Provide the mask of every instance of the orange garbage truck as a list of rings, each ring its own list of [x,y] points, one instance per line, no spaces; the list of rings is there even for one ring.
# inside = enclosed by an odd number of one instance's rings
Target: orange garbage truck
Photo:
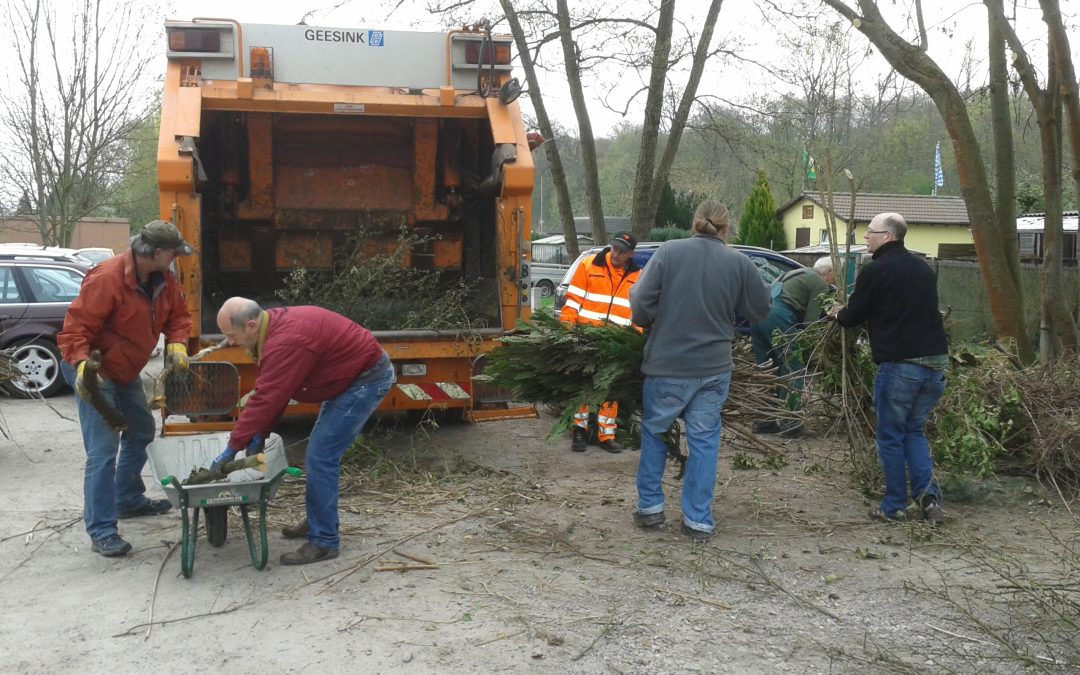
[[[529,231],[533,165],[517,98],[520,88],[511,74],[511,39],[477,27],[445,32],[417,32],[240,23],[229,19],[203,18],[166,22],[167,54],[157,160],[161,218],[174,222],[197,252],[176,262],[194,323],[188,346],[191,353],[220,341],[215,312],[226,298],[239,294],[272,306],[294,270],[328,271],[358,230],[374,233],[375,245],[392,250],[404,232],[423,234],[400,258],[400,265],[460,278],[479,288],[485,301],[469,329],[402,328],[374,332],[393,360],[399,380],[380,410],[421,410],[439,406],[471,420],[484,417],[485,388],[475,372],[499,337],[528,315]],[[205,359],[235,364],[241,393],[254,383],[254,364],[242,349],[226,346]],[[203,419],[199,431],[228,426],[235,409],[222,417]],[[296,404],[286,414],[315,412]],[[167,426],[177,414],[165,409]]]

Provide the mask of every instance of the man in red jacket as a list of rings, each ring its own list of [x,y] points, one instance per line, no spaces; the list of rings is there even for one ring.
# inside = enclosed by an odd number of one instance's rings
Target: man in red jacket
[[[254,389],[235,424],[226,451],[215,460],[215,464],[230,460],[256,436],[265,437],[281,416],[290,399],[323,404],[308,441],[305,462],[307,476],[305,520],[283,529],[285,538],[307,539],[295,552],[283,554],[279,562],[284,565],[306,564],[336,558],[339,550],[338,501],[341,458],[396,381],[391,360],[369,331],[343,316],[319,307],[301,306],[264,310],[253,300],[235,296],[224,303],[216,317],[219,328],[230,343],[246,348],[259,366]]]
[[[84,477],[84,518],[93,551],[107,557],[126,555],[133,547],[118,534],[117,519],[163,514],[172,507],[168,500],[147,499],[141,473],[147,459],[146,447],[155,437],[155,423],[144,393],[140,375],[161,335],[165,335],[169,363],[182,370],[187,368],[187,343],[193,323],[182,291],[170,267],[177,256],[192,254],[192,249],[172,223],[158,220],[145,225],[131,240],[130,249],[93,267],[84,279],[79,295],[71,304],[57,341],[64,361],[62,369],[66,380],[76,389],[80,424],[87,456]],[[90,403],[82,378],[87,359],[95,349],[101,352],[99,377],[102,396],[125,420],[128,428],[121,432],[113,429]]]

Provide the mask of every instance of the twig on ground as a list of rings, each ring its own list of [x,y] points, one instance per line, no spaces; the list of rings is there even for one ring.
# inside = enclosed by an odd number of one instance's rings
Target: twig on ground
[[[571,661],[577,661],[584,657],[600,640],[612,632],[617,623],[621,623],[621,619],[611,617],[605,624],[603,628],[587,646],[571,658]],[[630,613],[628,612],[621,615],[624,617]]]
[[[660,593],[672,595],[687,600],[691,600],[716,607],[721,609],[728,610],[732,608],[726,604],[691,595],[656,587],[655,590]]]
[[[437,570],[441,568],[436,565],[431,565],[417,564],[413,565],[402,563],[399,561],[388,561],[388,564],[380,566],[374,568],[376,572],[400,572],[424,570]]]
[[[222,615],[234,612],[242,608],[241,606],[234,606],[222,610],[191,615],[174,619],[155,621],[151,624],[147,623],[142,623],[134,625],[124,632],[112,635],[112,637],[125,637],[130,635],[141,628],[153,625],[161,626],[190,620]]]
[[[162,573],[168,560],[171,555],[179,546],[181,542],[177,541],[172,545],[163,558],[156,576],[149,604],[149,614],[146,633],[143,640],[149,639],[154,623],[154,616],[156,596]]]
[[[472,646],[477,647],[482,646],[505,639],[512,638],[527,632],[525,628],[516,632],[507,634],[500,634],[494,638],[473,644]]]
[[[328,579],[326,586],[318,592],[328,589],[361,569],[388,552],[392,551],[399,546],[418,537],[431,532],[454,524],[464,519],[485,513],[493,507],[511,495],[506,494],[488,503],[481,509],[468,512],[460,516],[437,524],[396,541],[392,544],[377,551],[352,567],[310,580],[308,584]]]
[[[401,551],[397,549],[392,549],[392,553],[425,565],[437,566],[437,563]]]
[[[32,529],[13,534],[0,539],[0,543],[8,541],[12,539],[18,538],[37,533],[51,530],[57,532],[68,529],[74,524],[83,521],[82,517],[71,519],[60,524],[38,528],[39,520]]]

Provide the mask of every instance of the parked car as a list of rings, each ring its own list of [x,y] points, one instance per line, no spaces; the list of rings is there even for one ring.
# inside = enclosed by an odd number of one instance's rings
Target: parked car
[[[90,247],[76,250],[79,256],[88,260],[93,265],[98,264],[110,258],[114,255],[114,251],[110,248],[98,247]]]
[[[52,396],[67,387],[60,372],[60,355],[56,340],[57,333],[62,329],[65,315],[71,302],[78,294],[84,277],[90,265],[80,259],[70,260],[59,257],[24,255],[9,255],[0,250],[0,350],[5,350],[22,376],[6,384],[7,390],[18,396]]]
[[[758,247],[741,245],[732,245],[731,247],[748,256],[757,268],[763,282],[767,286],[788,271],[804,267],[801,263],[768,249]],[[567,289],[575,271],[585,257],[599,252],[604,248],[599,246],[583,251],[569,268],[555,291],[554,312],[557,317],[565,301]],[[639,266],[644,267],[660,245],[660,242],[641,242],[635,247],[634,260]],[[743,334],[749,334],[749,326],[743,319],[737,317],[736,329]]]
[[[0,260],[7,259],[41,259],[58,260],[83,263],[88,265],[93,264],[91,260],[81,255],[79,250],[54,246],[43,246],[39,244],[27,243],[0,243]]]

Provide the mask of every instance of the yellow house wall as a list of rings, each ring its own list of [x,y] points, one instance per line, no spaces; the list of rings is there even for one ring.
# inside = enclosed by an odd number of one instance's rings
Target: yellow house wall
[[[910,226],[905,241],[905,246],[910,250],[919,252],[936,258],[939,244],[947,243],[973,244],[973,239],[968,226],[950,225],[916,224]],[[825,210],[808,199],[802,199],[787,209],[781,216],[781,221],[789,248],[796,248],[796,233],[798,228],[809,227],[811,231],[809,245],[821,244],[821,232],[826,229]],[[862,244],[867,223],[856,222],[855,243]],[[811,219],[802,219],[802,209],[803,205],[813,205],[815,216]],[[837,235],[841,238],[847,227],[845,219],[836,218]]]

